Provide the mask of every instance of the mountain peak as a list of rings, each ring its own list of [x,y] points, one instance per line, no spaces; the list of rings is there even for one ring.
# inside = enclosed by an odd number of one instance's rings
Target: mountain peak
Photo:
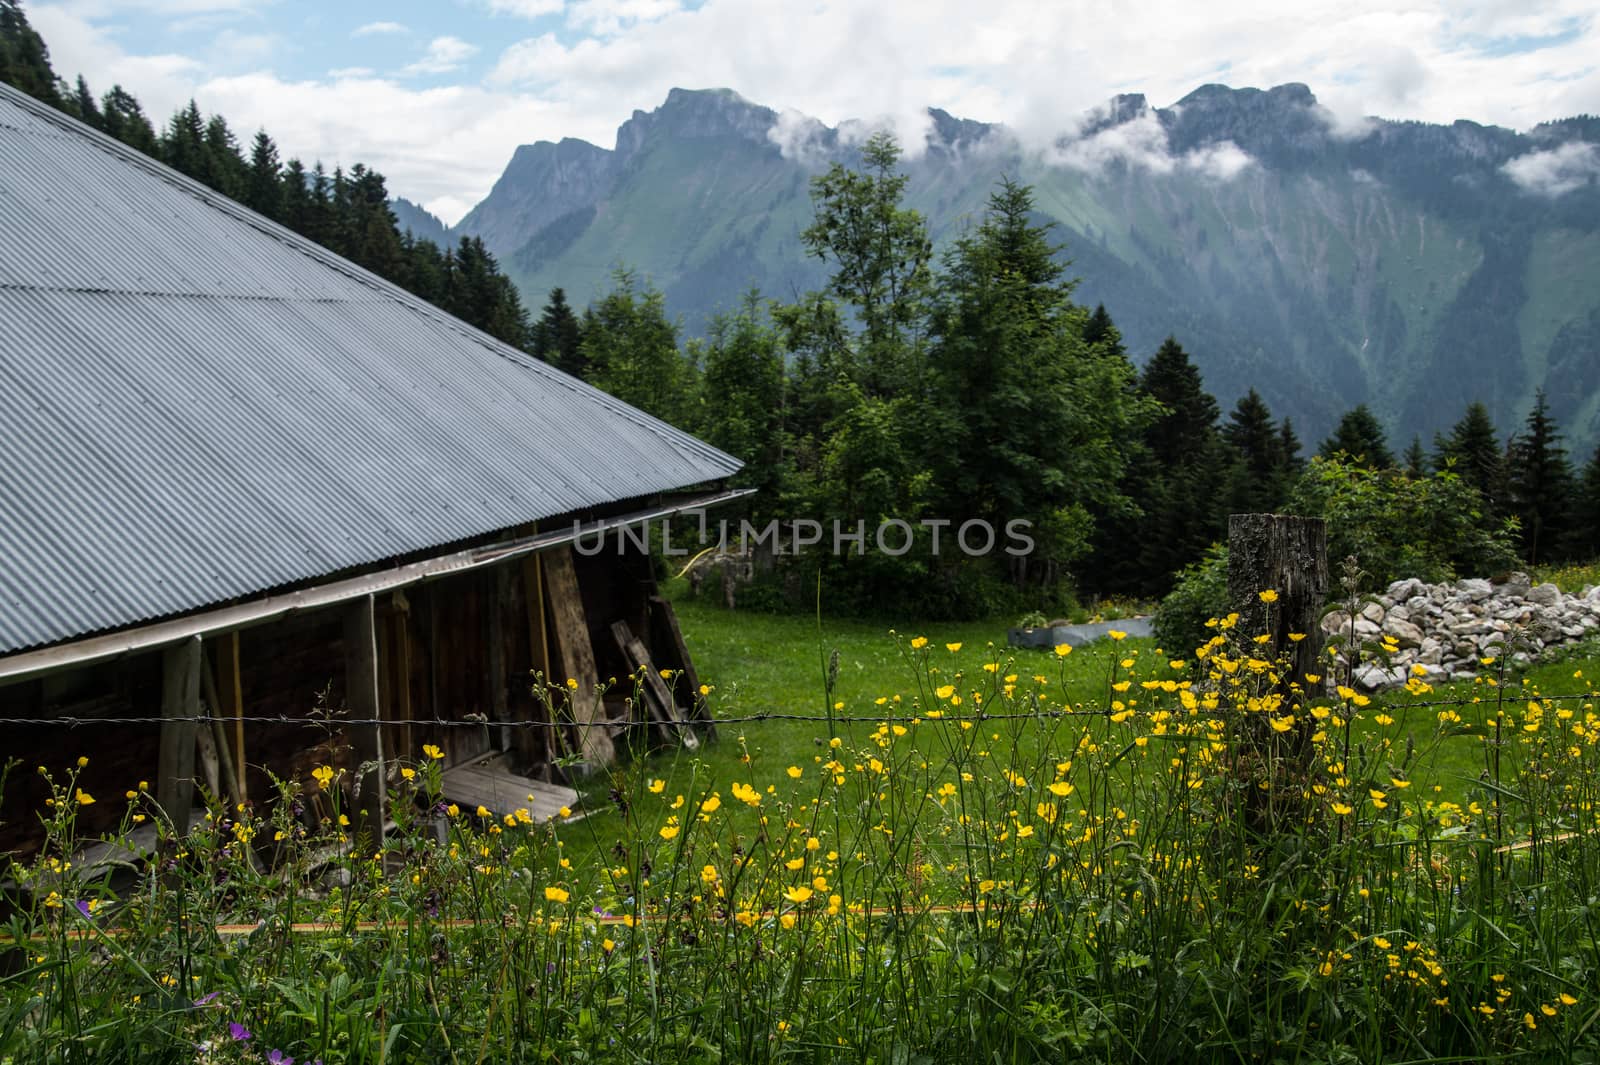
[[[752,103],[732,89],[716,88],[695,90],[673,87],[661,106],[650,112],[638,110],[617,130],[616,152],[623,158],[631,156],[653,136],[659,135],[682,139],[698,139],[728,137],[764,142],[777,117],[772,109]]]
[[[1213,83],[1197,88],[1168,109],[1159,112],[1174,151],[1185,151],[1230,140],[1257,160],[1281,164],[1303,162],[1325,151],[1330,135],[1329,118],[1308,87],[1300,83],[1286,83],[1267,90],[1231,87]]]

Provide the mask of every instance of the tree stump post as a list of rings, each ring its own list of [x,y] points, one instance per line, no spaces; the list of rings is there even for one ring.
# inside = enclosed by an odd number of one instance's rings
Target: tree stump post
[[[1303,789],[1310,770],[1316,722],[1304,704],[1318,690],[1307,675],[1323,676],[1321,614],[1329,586],[1325,524],[1322,519],[1272,514],[1234,514],[1229,519],[1228,593],[1231,609],[1240,615],[1236,631],[1247,641],[1266,633],[1269,639],[1258,648],[1252,645],[1250,656],[1272,662],[1280,677],[1270,692],[1283,698],[1278,712],[1251,715],[1244,723],[1242,736],[1247,738],[1240,767],[1248,781],[1248,820],[1256,830],[1271,835],[1302,822],[1306,814]],[[1268,721],[1285,713],[1295,715],[1291,730],[1279,734]],[[1275,593],[1270,604],[1261,598],[1266,591]]]
[[[1329,589],[1325,523],[1322,519],[1272,514],[1234,514],[1229,519],[1228,593],[1231,609],[1240,615],[1239,631],[1250,638],[1267,632],[1271,637],[1261,657],[1275,661],[1284,656],[1292,660],[1293,672],[1284,679],[1309,690],[1306,674],[1323,675],[1321,615]],[[1277,600],[1270,604],[1261,601],[1260,592],[1275,591]],[[1289,640],[1291,632],[1305,635],[1299,642]]]

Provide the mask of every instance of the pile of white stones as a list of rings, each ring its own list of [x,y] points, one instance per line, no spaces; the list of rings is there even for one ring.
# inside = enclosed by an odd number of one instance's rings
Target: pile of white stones
[[[1324,636],[1341,635],[1348,644],[1353,631],[1355,644],[1376,643],[1388,635],[1399,650],[1391,655],[1388,667],[1377,661],[1362,661],[1355,673],[1356,683],[1369,690],[1399,686],[1414,674],[1429,683],[1477,677],[1485,658],[1525,665],[1546,648],[1577,641],[1600,626],[1600,587],[1586,588],[1581,595],[1564,594],[1554,583],[1533,584],[1525,573],[1512,573],[1502,581],[1471,579],[1429,585],[1416,578],[1396,581],[1380,596],[1361,605],[1353,618],[1347,610],[1335,610],[1323,617]]]

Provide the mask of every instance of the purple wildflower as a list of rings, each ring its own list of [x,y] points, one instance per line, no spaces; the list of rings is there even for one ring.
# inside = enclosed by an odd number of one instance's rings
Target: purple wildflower
[[[236,1041],[247,1041],[253,1038],[253,1034],[242,1025],[236,1022],[230,1022],[228,1027],[231,1038]]]
[[[221,991],[213,991],[194,1001],[193,1006],[196,1008],[204,1007],[219,997]]]
[[[287,1056],[279,1049],[273,1049],[267,1056],[268,1065],[294,1065],[294,1058]]]
[[[77,900],[76,907],[83,917],[87,919],[92,918],[92,908],[90,902],[86,900]]]

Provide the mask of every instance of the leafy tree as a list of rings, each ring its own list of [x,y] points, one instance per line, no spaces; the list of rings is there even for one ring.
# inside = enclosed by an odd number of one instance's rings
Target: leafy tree
[[[581,322],[572,310],[561,287],[556,287],[550,293],[548,301],[532,331],[530,352],[573,376],[584,377],[587,368],[581,350]]]
[[[1345,413],[1332,436],[1323,442],[1318,454],[1324,458],[1332,458],[1342,453],[1372,468],[1386,469],[1395,467],[1394,457],[1388,446],[1384,432],[1376,417],[1364,403]]]
[[[1332,458],[1316,458],[1294,488],[1287,506],[1290,513],[1321,517],[1327,522],[1328,556],[1335,560],[1354,555],[1379,587],[1397,578],[1414,577],[1434,582],[1459,576],[1483,575],[1506,569],[1515,562],[1515,523],[1494,521],[1487,513],[1480,492],[1449,469],[1415,480],[1397,469],[1375,469],[1342,454]]]
[[[1506,503],[1505,461],[1499,434],[1483,402],[1474,402],[1468,406],[1463,416],[1445,436],[1437,438],[1433,465],[1439,469],[1449,468],[1480,491],[1492,513],[1502,513]]]
[[[581,355],[589,367],[589,381],[618,398],[675,425],[690,427],[698,402],[697,368],[678,351],[678,325],[667,317],[662,294],[647,282],[641,282],[632,271],[620,268],[613,274],[614,288],[589,308],[582,323]]]
[[[59,107],[63,103],[56,76],[51,66],[45,42],[29,23],[18,0],[0,0],[0,80],[5,82],[46,103]]]
[[[897,169],[901,149],[891,134],[881,132],[871,136],[862,149],[862,170],[851,170],[837,163],[811,183],[815,220],[801,235],[807,252],[835,266],[827,291],[854,308],[862,329],[851,372],[867,395],[892,395],[915,377],[918,327],[925,314],[925,301],[931,281],[932,244],[923,217],[900,204],[908,177]]]
[[[1544,393],[1541,389],[1525,423],[1524,431],[1513,438],[1507,450],[1506,461],[1510,510],[1520,519],[1522,556],[1530,564],[1557,560],[1565,555],[1570,531],[1574,476],[1556,423],[1549,413]]]

